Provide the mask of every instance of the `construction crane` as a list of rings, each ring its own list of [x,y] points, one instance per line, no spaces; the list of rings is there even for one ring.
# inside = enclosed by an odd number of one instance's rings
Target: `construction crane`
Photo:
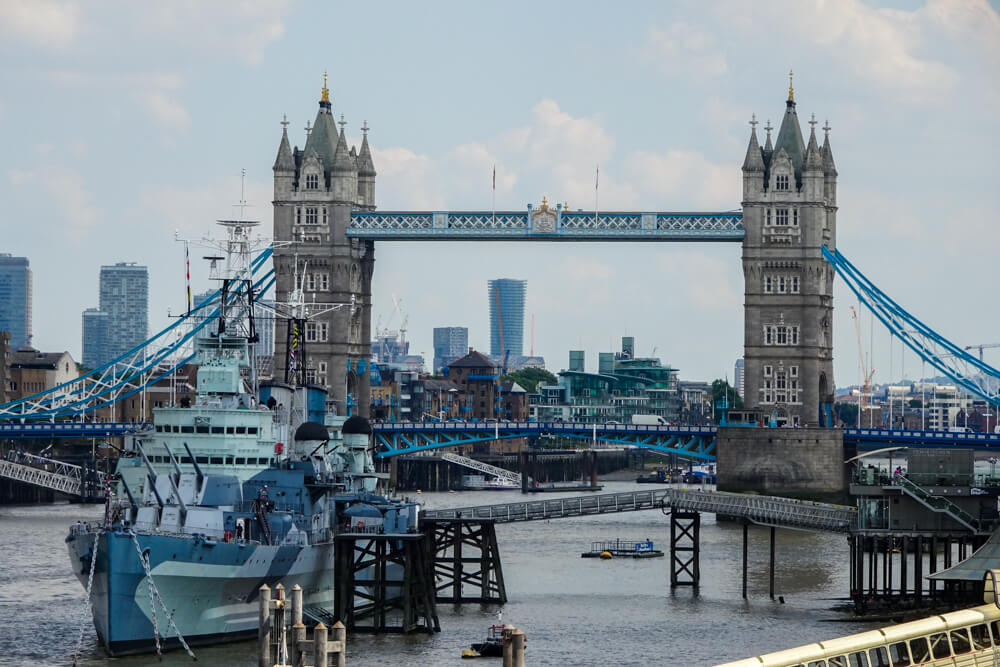
[[[859,356],[859,366],[863,380],[863,383],[859,400],[859,404],[858,427],[862,426],[860,422],[865,406],[865,399],[866,395],[870,395],[871,387],[871,379],[875,373],[875,369],[868,370],[868,364],[864,354],[859,319],[856,309],[851,305],[852,317],[854,321],[856,332]],[[871,401],[868,402],[869,412],[871,409]],[[872,417],[870,413],[870,421]]]
[[[966,350],[970,350],[977,349],[979,352],[979,357],[980,361],[983,361],[983,350],[986,349],[996,348],[1000,347],[1000,343],[988,343],[984,344],[977,344],[965,346],[963,349]]]

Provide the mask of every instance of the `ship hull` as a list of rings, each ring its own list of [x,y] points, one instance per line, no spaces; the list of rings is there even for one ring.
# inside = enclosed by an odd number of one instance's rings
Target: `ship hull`
[[[216,644],[256,637],[258,625],[258,594],[261,586],[283,584],[288,590],[297,583],[303,590],[304,606],[333,607],[334,546],[330,543],[313,546],[269,546],[155,534],[139,534],[136,538],[142,551],[148,553],[152,578],[179,631],[190,646]],[[92,590],[94,625],[102,644],[112,656],[155,651],[154,619],[148,581],[131,534],[108,531],[97,538],[97,560]],[[95,533],[75,530],[66,540],[75,574],[87,587]],[[152,603],[156,605],[155,626],[165,648],[181,645],[162,608],[154,598]]]

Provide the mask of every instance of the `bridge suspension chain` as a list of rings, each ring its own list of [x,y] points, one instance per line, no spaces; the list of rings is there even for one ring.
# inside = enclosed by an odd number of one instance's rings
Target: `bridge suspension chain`
[[[103,365],[79,377],[42,392],[0,405],[0,418],[53,418],[73,416],[94,411],[136,394],[167,377],[195,357],[186,352],[187,345],[220,313],[217,307],[207,316],[202,315],[222,293],[219,289],[209,297],[175,322],[139,345]],[[265,293],[275,283],[274,269],[264,269],[273,251],[269,249],[257,255],[250,264],[251,278],[264,271],[251,286],[255,294]],[[245,292],[246,288],[241,286],[230,296],[235,301]],[[176,341],[163,344],[168,335],[178,334]],[[181,335],[183,325],[189,328]]]
[[[888,330],[921,358],[967,391],[995,406],[1000,407],[1000,396],[994,388],[1000,380],[1000,371],[986,363],[936,332],[907,311],[882,291],[837,250],[831,251],[824,247],[822,254],[857,297],[882,323]]]

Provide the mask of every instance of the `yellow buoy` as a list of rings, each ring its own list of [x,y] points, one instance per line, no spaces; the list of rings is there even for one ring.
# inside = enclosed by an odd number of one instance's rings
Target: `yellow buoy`
[[[602,559],[612,559],[613,555],[608,551],[604,551],[598,556]]]
[[[421,494],[422,492],[419,488],[416,492],[416,493]]]
[[[461,657],[464,659],[467,658],[474,658],[478,657],[478,653],[475,651],[470,649],[466,649],[462,651]]]

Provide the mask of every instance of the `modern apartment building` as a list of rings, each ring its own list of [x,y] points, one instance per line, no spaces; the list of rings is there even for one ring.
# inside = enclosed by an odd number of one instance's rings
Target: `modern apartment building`
[[[527,281],[511,279],[495,279],[488,282],[488,305],[490,316],[490,348],[492,357],[502,357],[507,354],[518,357],[523,355],[524,319],[526,288]]]
[[[0,331],[10,332],[10,347],[15,350],[30,344],[32,329],[32,275],[27,258],[0,253]]]
[[[433,372],[438,373],[442,369],[466,354],[468,349],[468,327],[435,327],[433,331]]]

